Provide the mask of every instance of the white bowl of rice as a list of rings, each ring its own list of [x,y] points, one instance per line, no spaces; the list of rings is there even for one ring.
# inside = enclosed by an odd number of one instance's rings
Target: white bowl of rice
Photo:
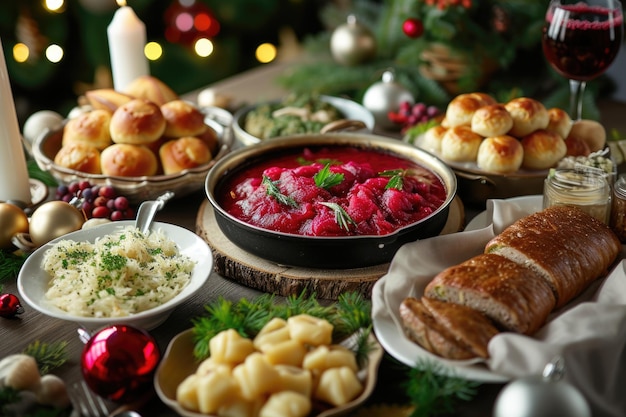
[[[23,300],[32,308],[48,316],[74,322],[90,331],[114,324],[125,324],[148,330],[155,328],[166,320],[174,308],[192,296],[206,283],[213,266],[212,253],[206,242],[194,233],[181,227],[166,223],[154,222],[149,233],[143,234],[136,229],[134,220],[112,222],[67,234],[44,245],[31,254],[22,267],[18,276],[18,290]]]

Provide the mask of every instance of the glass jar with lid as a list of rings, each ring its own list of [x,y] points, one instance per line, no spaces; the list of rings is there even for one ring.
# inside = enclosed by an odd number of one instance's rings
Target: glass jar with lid
[[[621,175],[615,183],[613,189],[613,196],[611,213],[610,218],[610,225],[622,243],[626,243],[626,175]]]
[[[557,205],[563,205],[576,206],[604,223],[609,224],[611,208],[611,189],[606,172],[590,167],[579,168],[555,169],[551,170],[544,183],[543,206],[545,208]]]

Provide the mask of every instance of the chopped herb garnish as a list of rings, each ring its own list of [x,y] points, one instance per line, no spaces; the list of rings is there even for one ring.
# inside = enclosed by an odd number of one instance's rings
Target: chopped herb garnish
[[[356,223],[344,209],[339,205],[335,203],[329,202],[319,202],[323,205],[332,209],[335,215],[335,220],[339,227],[344,230],[349,231],[349,226],[351,225],[356,226]]]
[[[379,175],[385,177],[390,177],[389,181],[384,189],[392,189],[402,190],[404,183],[403,179],[406,174],[406,170],[398,169],[396,170],[387,170],[380,173]]]
[[[327,163],[323,168],[314,175],[314,179],[317,186],[321,188],[327,189],[336,185],[339,185],[344,179],[344,173],[333,173],[330,169],[330,163]]]
[[[281,204],[290,206],[296,208],[298,207],[298,203],[292,198],[281,193],[277,185],[278,181],[273,181],[268,177],[264,175],[262,180],[262,184],[266,187],[266,194],[274,199]]]
[[[113,254],[109,252],[107,252],[102,255],[102,267],[107,271],[121,270],[126,264],[127,260],[124,256],[118,255]]]

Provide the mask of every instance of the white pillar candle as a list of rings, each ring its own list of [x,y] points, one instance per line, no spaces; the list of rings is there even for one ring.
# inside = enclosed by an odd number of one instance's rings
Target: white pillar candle
[[[121,6],[115,13],[113,18],[107,29],[108,39],[113,81],[115,90],[123,92],[130,83],[140,76],[149,75],[149,68],[147,59],[144,52],[146,41],[146,31],[145,24],[138,18],[133,9],[125,5],[125,1],[117,0]]]
[[[22,145],[21,136],[7,68],[1,40],[0,41],[0,201],[15,200],[31,204],[31,197],[29,179],[24,149]]]

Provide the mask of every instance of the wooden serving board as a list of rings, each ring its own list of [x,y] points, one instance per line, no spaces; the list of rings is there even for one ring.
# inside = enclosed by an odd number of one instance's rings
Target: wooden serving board
[[[356,292],[370,299],[373,286],[378,279],[388,272],[389,263],[364,268],[346,269],[315,269],[280,265],[249,253],[233,243],[223,234],[216,221],[214,210],[206,199],[201,205],[196,220],[196,233],[206,241],[213,251],[215,271],[225,277],[236,281],[243,285],[265,292],[283,296],[298,295],[305,290],[309,293],[315,293],[318,298],[332,300],[336,300],[341,293],[348,291]],[[451,204],[448,219],[441,234],[446,234],[461,231],[464,225],[464,210],[462,202],[457,196]]]

